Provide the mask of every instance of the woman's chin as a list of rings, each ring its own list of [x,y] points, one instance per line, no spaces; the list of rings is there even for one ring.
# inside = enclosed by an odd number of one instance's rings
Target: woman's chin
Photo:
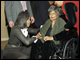
[[[54,19],[51,19],[52,22]]]

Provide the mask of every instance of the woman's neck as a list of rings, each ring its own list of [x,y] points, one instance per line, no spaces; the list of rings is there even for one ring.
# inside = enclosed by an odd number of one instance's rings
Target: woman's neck
[[[52,23],[52,29],[54,25],[56,21],[56,20],[53,20]]]

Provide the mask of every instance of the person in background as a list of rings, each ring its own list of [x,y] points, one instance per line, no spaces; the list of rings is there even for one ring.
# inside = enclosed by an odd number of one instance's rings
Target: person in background
[[[54,5],[55,5],[62,8],[62,12],[63,11],[65,15],[67,20],[68,20],[67,25],[66,23],[65,28],[70,28],[74,27],[77,28],[77,33],[79,37],[79,1],[54,1]]]
[[[40,28],[40,26],[44,24],[47,19],[49,18],[48,15],[48,11],[47,11],[50,6],[49,2],[47,1],[30,1],[33,13],[33,14],[35,18],[35,20],[34,27],[39,28]]]
[[[8,24],[9,26],[8,27],[12,28],[14,25],[17,18],[18,14],[22,11],[28,10],[29,13],[33,24],[35,20],[33,16],[32,9],[31,8],[30,1],[5,1],[5,11],[7,19]],[[9,29],[9,31],[10,31],[10,30]],[[10,33],[9,34],[10,36]]]
[[[3,60],[4,58],[7,59],[16,59],[20,58],[25,59],[29,59],[30,57],[31,48],[31,44],[36,40],[36,37],[31,37],[30,39],[29,34],[30,33],[37,33],[37,30],[33,30],[31,29],[30,31],[29,27],[31,22],[30,17],[28,11],[23,11],[21,12],[20,12],[18,16],[12,29],[11,30],[10,38],[9,39],[8,43],[5,48],[3,52]]]
[[[51,6],[54,5],[54,1],[48,1]]]

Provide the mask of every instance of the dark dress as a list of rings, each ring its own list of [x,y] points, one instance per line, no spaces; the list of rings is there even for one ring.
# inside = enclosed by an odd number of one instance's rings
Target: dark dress
[[[57,49],[57,47],[53,41],[46,41],[43,43],[42,44],[41,40],[38,40],[36,44],[34,42],[32,45],[31,54],[30,58],[33,59],[49,59],[49,57],[53,55]],[[46,36],[50,36],[51,28],[52,30],[51,25],[46,34]],[[35,55],[34,56],[34,54],[35,54]]]

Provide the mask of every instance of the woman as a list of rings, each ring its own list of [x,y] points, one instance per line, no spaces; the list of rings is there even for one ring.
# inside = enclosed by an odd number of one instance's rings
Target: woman
[[[23,11],[21,12],[20,12],[18,16],[14,26],[11,31],[10,38],[6,47],[5,48],[4,55],[3,53],[3,58],[8,59],[29,59],[31,47],[31,43],[35,41],[33,40],[36,40],[36,37],[32,37],[30,38],[28,33],[32,32],[31,33],[33,32],[36,33],[35,31],[37,30],[30,30],[29,27],[31,22],[30,19],[28,11],[24,11],[26,12]],[[7,57],[7,55],[8,55],[8,56]]]
[[[51,6],[48,10],[49,14],[49,18],[51,19],[48,19],[40,30],[40,32],[35,36],[39,39],[36,44],[33,44],[32,51],[31,55],[32,53],[31,58],[39,59],[40,58],[45,59],[49,59],[49,56],[53,55],[57,48],[57,46],[59,43],[59,41],[54,40],[53,37],[54,35],[59,33],[60,32],[64,30],[64,25],[66,24],[64,20],[63,19],[59,17],[62,13],[61,8],[59,8],[55,6]],[[33,55],[34,53],[32,52],[35,52],[35,56]],[[33,51],[33,49],[34,49],[34,50]],[[36,54],[36,52],[37,52],[37,53]]]
[[[78,11],[79,13],[78,7],[78,3],[80,2],[76,1],[54,1],[54,4],[59,7],[62,7],[62,9],[65,15],[67,20],[67,24],[65,24],[64,29],[63,31],[53,36],[54,39],[57,40],[66,41],[71,39],[72,38],[78,38],[79,33],[78,30],[78,26],[76,26],[76,22],[78,25],[79,16]],[[76,27],[76,28],[75,29],[75,27]],[[66,37],[67,37],[67,38],[66,39]],[[65,43],[64,42],[64,44],[65,44]]]

